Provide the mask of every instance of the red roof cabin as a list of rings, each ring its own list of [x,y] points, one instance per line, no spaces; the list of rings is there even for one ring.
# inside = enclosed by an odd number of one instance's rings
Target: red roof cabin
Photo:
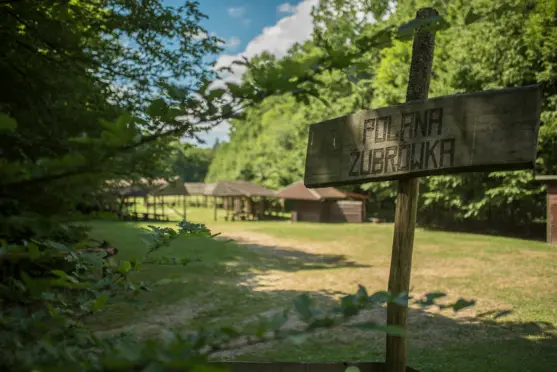
[[[347,193],[331,187],[310,189],[305,186],[302,181],[298,181],[277,192],[275,196],[282,199],[292,201],[292,221],[319,222],[345,222],[360,223],[366,220],[366,195]]]

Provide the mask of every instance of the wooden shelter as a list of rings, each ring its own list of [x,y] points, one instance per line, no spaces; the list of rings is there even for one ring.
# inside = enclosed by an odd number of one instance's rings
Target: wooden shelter
[[[546,217],[547,224],[546,229],[547,243],[553,245],[557,245],[557,175],[540,175],[535,177],[535,180],[541,182],[545,183],[547,186],[547,194],[546,211],[547,219]]]
[[[366,205],[365,200],[368,196],[352,193],[346,193],[332,187],[308,189],[301,180],[277,192],[274,196],[287,200],[293,200],[295,203],[293,207],[292,217],[292,221],[325,222],[349,222],[360,223],[364,221],[366,216]]]
[[[169,220],[165,213],[165,207],[168,207],[173,210],[178,214],[181,214],[177,211],[181,206],[182,212],[181,219],[186,219],[186,200],[187,192],[184,183],[180,177],[175,177],[172,181],[168,182],[165,186],[153,192],[153,196],[155,199],[155,206],[158,196],[162,209],[162,213],[165,219]],[[165,199],[166,196],[174,196],[171,200]]]
[[[142,178],[134,181],[122,180],[115,180],[107,181],[107,184],[112,193],[118,197],[119,201],[118,205],[115,211],[119,218],[125,220],[167,220],[164,210],[164,201],[157,200],[158,193],[167,187],[169,183],[163,179],[150,179]],[[146,207],[148,211],[138,211],[138,200],[143,199]],[[154,197],[154,201],[152,204],[149,199],[150,195]],[[159,206],[159,210],[157,212],[157,206]],[[154,211],[151,212],[151,206]]]
[[[245,181],[221,181],[216,183],[212,192],[214,200],[214,219],[216,222],[217,216],[217,198],[221,198],[226,212],[225,220],[246,219],[256,219],[260,220],[265,218],[267,214],[266,204],[267,198],[274,198],[275,194],[274,191],[253,183]]]
[[[208,207],[208,202],[209,196],[211,196],[216,184],[212,183],[194,182],[185,182],[184,185],[186,194],[189,198],[189,204],[193,206],[201,206]]]

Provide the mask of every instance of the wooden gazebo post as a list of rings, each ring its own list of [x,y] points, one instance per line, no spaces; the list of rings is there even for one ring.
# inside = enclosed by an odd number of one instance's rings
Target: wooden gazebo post
[[[153,216],[154,220],[156,220],[157,214],[157,204],[156,195],[153,195],[154,200],[153,205]]]
[[[187,220],[186,211],[186,195],[184,195],[186,194],[182,195],[182,202],[183,216],[183,220]]]
[[[213,196],[213,202],[214,206],[213,211],[213,215],[214,221],[217,221],[217,203],[216,196]]]

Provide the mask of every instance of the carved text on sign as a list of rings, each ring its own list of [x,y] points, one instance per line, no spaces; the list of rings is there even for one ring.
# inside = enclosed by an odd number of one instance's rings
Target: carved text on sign
[[[425,175],[457,172],[532,168],[535,160],[540,109],[540,91],[538,86],[525,87],[443,97],[373,110],[364,111],[312,125],[310,129],[306,164],[305,185],[311,187],[356,183],[394,179],[411,175]]]

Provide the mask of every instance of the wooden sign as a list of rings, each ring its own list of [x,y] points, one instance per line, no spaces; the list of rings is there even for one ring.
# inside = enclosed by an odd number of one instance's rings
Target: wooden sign
[[[305,178],[304,182],[307,187],[318,187],[397,179],[407,176],[412,177],[470,171],[485,171],[523,169],[533,168],[536,156],[541,94],[539,86],[531,86],[442,97],[357,113],[311,125],[307,150]]]

